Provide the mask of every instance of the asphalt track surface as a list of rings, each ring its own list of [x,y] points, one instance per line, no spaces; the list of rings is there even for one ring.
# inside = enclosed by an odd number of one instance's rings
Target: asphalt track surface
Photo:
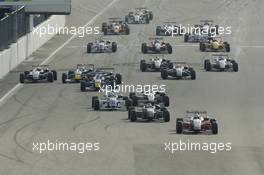
[[[59,73],[59,80],[54,83],[26,84],[0,108],[0,174],[7,175],[80,175],[86,174],[97,175],[165,175],[169,174],[200,175],[242,175],[246,174],[263,175],[264,171],[264,143],[263,114],[264,110],[263,71],[264,62],[262,57],[263,53],[264,39],[262,34],[264,25],[263,16],[264,0],[221,0],[217,1],[209,0],[117,0],[107,7],[111,0],[74,0],[72,6],[72,14],[67,17],[67,25],[83,26],[99,13],[106,6],[105,12],[95,18],[91,26],[98,26],[109,17],[123,17],[130,8],[141,7],[147,7],[154,11],[154,20],[148,25],[131,25],[131,34],[127,36],[115,36],[107,37],[118,42],[118,51],[114,54],[102,54],[86,55],[84,46],[98,36],[87,36],[83,38],[75,38],[53,56],[49,62]],[[154,35],[156,25],[165,20],[172,20],[185,24],[193,24],[209,17],[213,18],[219,25],[232,27],[232,35],[225,37],[231,44],[232,56],[239,61],[240,70],[238,73],[224,72],[206,72],[202,70],[202,61],[209,53],[201,53],[196,45],[183,43],[183,37],[166,37],[166,41],[173,44],[173,54],[166,57],[170,59],[191,63],[197,71],[197,81],[185,81],[161,80],[159,73],[140,73],[139,68],[139,60],[143,57],[147,59],[149,55],[141,55],[140,50],[141,43]],[[91,110],[91,98],[96,92],[81,93],[78,84],[61,84],[60,78],[63,71],[73,67],[78,63],[92,63],[98,66],[111,67],[115,65],[116,71],[122,73],[124,84],[165,84],[171,100],[169,109],[171,114],[171,121],[167,123],[153,122],[155,123],[142,122],[130,123],[127,119],[127,112],[95,112]],[[175,135],[175,118],[183,115],[187,109],[206,110],[217,118],[219,122],[219,135]],[[30,60],[23,63],[0,82],[1,96],[18,82],[18,72],[29,68],[31,64],[40,63],[71,36],[56,36],[31,56]],[[42,154],[32,151],[32,142],[48,140],[46,139],[68,142],[100,142],[100,151],[81,154],[74,152],[46,152]],[[164,151],[164,142],[171,142],[187,141],[194,142],[218,142],[232,142],[232,151],[224,151],[213,154],[201,151],[188,151],[171,154]]]

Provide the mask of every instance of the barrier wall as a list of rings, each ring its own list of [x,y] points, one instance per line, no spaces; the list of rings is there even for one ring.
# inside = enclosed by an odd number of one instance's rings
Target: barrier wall
[[[15,43],[10,45],[9,49],[3,50],[5,51],[0,52],[0,79],[2,78],[21,63],[23,61],[35,51],[38,49],[55,35],[56,35],[56,33],[50,34],[46,34],[41,36],[34,30],[39,30],[39,28],[50,26],[58,27],[62,27],[65,26],[65,16],[63,15],[53,15],[47,20],[35,28],[34,27],[33,31],[22,37]]]

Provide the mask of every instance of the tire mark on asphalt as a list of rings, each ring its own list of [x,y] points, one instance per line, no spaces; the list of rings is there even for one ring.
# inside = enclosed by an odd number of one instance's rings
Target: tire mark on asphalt
[[[97,115],[96,118],[90,120],[86,122],[82,122],[77,124],[72,127],[73,131],[76,131],[79,127],[83,125],[90,124],[100,119],[101,117],[98,111],[96,114]],[[87,115],[88,117],[88,114]]]

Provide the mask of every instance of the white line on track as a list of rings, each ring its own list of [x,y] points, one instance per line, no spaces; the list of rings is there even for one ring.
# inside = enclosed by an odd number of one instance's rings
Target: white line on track
[[[18,83],[3,96],[0,100],[0,107],[11,97],[19,91],[23,86],[23,84]],[[76,34],[74,35],[73,35],[59,47],[54,51],[41,63],[39,64],[42,65],[47,64],[53,57],[56,54],[68,44],[79,35]],[[89,21],[81,28],[86,27],[91,24],[100,16],[107,10],[115,3],[119,0],[114,0],[109,4]]]

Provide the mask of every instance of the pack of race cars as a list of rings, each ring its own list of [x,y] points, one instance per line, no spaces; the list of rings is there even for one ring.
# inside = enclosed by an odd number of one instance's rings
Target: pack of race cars
[[[165,22],[161,25],[157,25],[155,35],[158,37],[149,38],[150,42],[143,42],[141,45],[141,51],[144,55],[151,54],[149,58],[140,60],[140,72],[160,72],[160,76],[161,80],[172,79],[196,80],[196,72],[191,63],[187,63],[183,61],[174,61],[164,58],[166,54],[172,54],[173,50],[172,44],[164,41],[165,36],[176,36],[183,37],[183,41],[187,43],[198,43],[200,52],[215,52],[202,62],[203,68],[206,72],[213,71],[228,71],[239,72],[238,62],[231,58],[228,53],[222,53],[231,51],[230,44],[219,36],[216,36],[211,33],[218,34],[219,26],[214,24],[212,20],[200,20],[201,24],[195,25],[193,29],[187,33],[183,33],[180,25],[175,22]],[[122,84],[122,75],[116,72],[114,68],[97,67],[92,64],[77,64],[77,67],[71,69],[66,72],[62,73],[61,80],[63,84],[68,83],[80,83],[80,91],[99,91],[102,89],[108,89],[107,93],[103,95],[93,96],[91,101],[92,107],[95,111],[109,111],[118,110],[127,111],[128,119],[132,122],[143,120],[151,121],[156,120],[162,120],[169,123],[171,117],[169,110],[170,100],[168,94],[161,92],[145,93],[147,92],[136,93],[132,92],[127,96],[122,95],[115,91],[116,85]],[[218,123],[216,119],[209,116],[206,111],[197,111],[186,111],[186,117],[176,118],[176,133],[180,134],[185,133],[205,133],[218,134]],[[123,18],[109,18],[109,22],[102,22],[102,31],[103,35],[130,35],[130,24],[149,24],[153,18],[153,12],[145,8],[137,8],[133,11],[131,11]],[[20,83],[33,82],[52,82],[57,80],[57,71],[49,69],[50,65],[35,65],[31,70],[20,73]],[[101,37],[92,42],[88,43],[86,49],[88,54],[97,53],[113,53],[117,52],[117,42],[108,40]],[[209,30],[208,34],[197,33],[198,30],[202,31]],[[152,54],[158,54],[154,56]]]

